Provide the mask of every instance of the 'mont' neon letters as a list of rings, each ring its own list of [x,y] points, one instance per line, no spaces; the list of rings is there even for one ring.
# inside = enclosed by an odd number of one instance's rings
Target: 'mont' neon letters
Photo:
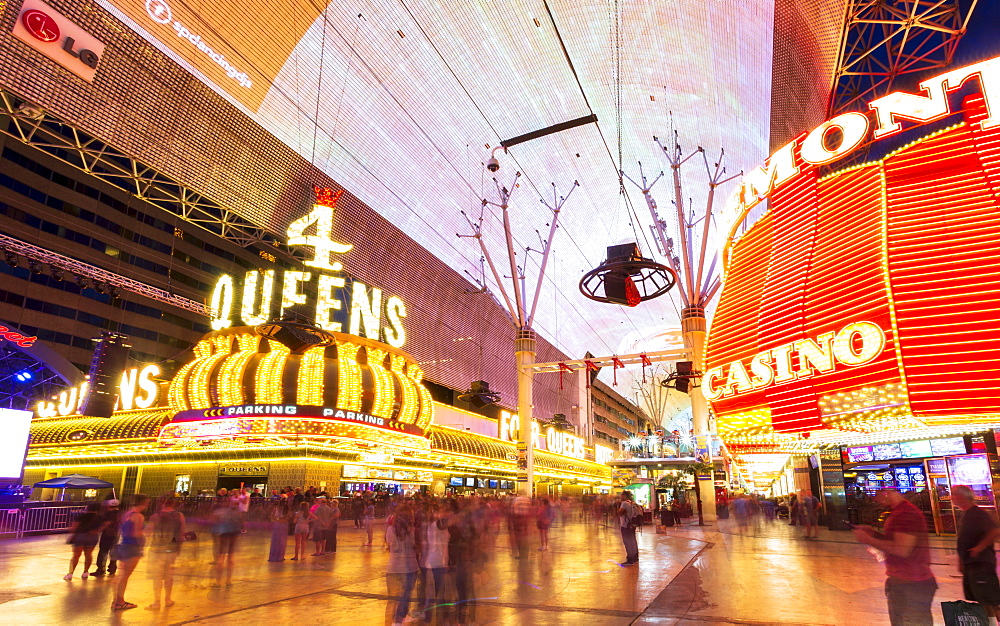
[[[806,168],[831,163],[850,154],[862,146],[871,134],[873,139],[881,139],[903,131],[900,119],[923,125],[943,118],[953,113],[948,93],[958,89],[970,79],[976,78],[987,108],[987,117],[980,122],[983,130],[1000,126],[1000,56],[944,73],[918,83],[925,95],[895,92],[872,101],[868,105],[872,113],[866,114],[855,112],[844,113],[827,121],[779,149],[762,165],[745,174],[735,191],[721,211],[721,229],[732,237],[747,212]],[[828,135],[836,129],[840,131],[841,137],[838,146],[828,146]]]
[[[815,339],[805,338],[758,353],[746,364],[742,361],[737,361],[708,370],[705,376],[705,395],[712,400],[748,393],[769,387],[835,371],[838,364],[848,367],[856,367],[870,362],[879,356],[885,348],[886,338],[883,330],[873,322],[862,321],[850,324],[837,332],[824,333]]]

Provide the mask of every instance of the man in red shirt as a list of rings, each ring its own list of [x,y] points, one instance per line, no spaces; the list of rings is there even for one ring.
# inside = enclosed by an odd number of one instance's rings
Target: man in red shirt
[[[878,492],[877,499],[879,503],[890,508],[890,514],[885,523],[882,534],[866,526],[854,526],[853,533],[858,541],[871,546],[885,553],[886,580],[885,587],[891,626],[933,625],[931,609],[937,584],[929,566],[930,560],[927,526],[923,512],[909,502],[896,489],[886,489]]]

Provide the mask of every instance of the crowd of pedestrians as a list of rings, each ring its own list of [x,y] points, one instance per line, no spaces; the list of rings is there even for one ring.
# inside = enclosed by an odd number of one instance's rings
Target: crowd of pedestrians
[[[570,501],[521,497],[432,497],[424,494],[403,498],[389,498],[366,492],[349,498],[332,496],[317,489],[284,489],[265,497],[243,489],[217,492],[209,514],[196,521],[208,527],[213,547],[211,586],[224,587],[232,584],[238,544],[246,530],[249,511],[265,505],[269,508],[270,542],[268,562],[285,561],[287,551],[293,551],[290,561],[335,554],[338,548],[338,527],[345,517],[351,518],[362,539],[361,549],[371,548],[379,538],[379,547],[389,553],[386,568],[387,591],[394,600],[390,609],[390,623],[446,617],[459,623],[474,623],[476,608],[476,579],[497,549],[497,538],[507,532],[513,558],[528,560],[532,534],[537,533],[539,551],[550,550],[549,528],[570,511]],[[116,498],[92,505],[76,519],[68,540],[73,548],[67,581],[71,580],[81,558],[85,563],[82,577],[116,575],[113,612],[135,608],[137,604],[125,599],[130,577],[141,559],[146,558],[145,570],[153,585],[153,602],[146,607],[152,610],[173,606],[174,567],[185,542],[197,539],[197,533],[190,529],[192,521],[180,510],[183,500],[170,495],[154,500],[137,493],[123,513]],[[377,510],[385,516],[384,528],[376,538],[375,523]],[[101,546],[92,572],[94,548]]]
[[[647,513],[627,490],[615,496],[592,496],[576,500],[547,498],[458,496],[436,497],[421,493],[411,497],[384,498],[379,507],[385,516],[385,528],[378,533],[380,549],[386,550],[387,622],[475,623],[477,606],[476,585],[499,548],[497,539],[505,535],[512,558],[527,562],[537,538],[538,552],[550,550],[549,530],[554,524],[574,517],[620,530],[625,557],[622,567],[638,566],[640,554],[636,534]],[[151,499],[137,493],[123,511],[118,499],[90,505],[74,522],[67,542],[73,548],[65,580],[72,581],[80,561],[84,560],[81,578],[115,576],[113,612],[137,607],[126,598],[130,577],[142,558],[154,592],[150,610],[173,606],[174,567],[185,542],[198,538],[174,496]],[[889,512],[881,529],[853,525],[855,535],[886,568],[885,592],[892,624],[929,624],[937,582],[931,570],[927,523],[923,512],[898,491],[889,489],[879,492],[877,499]],[[376,498],[370,493],[338,498],[316,489],[287,489],[270,495],[270,562],[284,561],[289,544],[295,549],[291,561],[337,554],[338,528],[344,517],[352,518],[362,550],[373,547],[375,536]],[[993,545],[1000,537],[1000,524],[976,504],[976,496],[969,487],[955,486],[952,491],[953,504],[961,511],[956,545],[966,598],[980,604],[992,619],[1000,614],[1000,588]],[[213,544],[212,586],[232,585],[238,544],[246,530],[252,495],[242,489],[217,495],[210,517],[197,521],[209,526]],[[801,527],[805,538],[817,538],[821,505],[808,490],[777,500],[737,494],[728,504],[738,533],[788,516],[790,524]]]

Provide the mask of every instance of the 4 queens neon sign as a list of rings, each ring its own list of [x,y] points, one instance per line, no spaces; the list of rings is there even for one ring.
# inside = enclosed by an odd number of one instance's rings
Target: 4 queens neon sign
[[[943,118],[953,113],[948,95],[972,79],[977,79],[986,104],[987,116],[980,123],[983,130],[1000,126],[1000,57],[947,72],[921,82],[919,86],[925,95],[895,92],[872,101],[867,105],[874,115],[857,112],[845,113],[826,121],[811,131],[798,137],[771,155],[765,164],[744,175],[736,190],[722,210],[720,216],[720,231],[727,232],[726,245],[731,242],[746,213],[807,167],[825,165],[846,157],[864,144],[870,135],[877,140],[903,131],[902,119],[923,125]],[[830,135],[838,130],[842,136],[836,147],[829,144]]]
[[[211,327],[217,330],[231,326],[234,309],[246,325],[262,325],[273,319],[276,307],[282,316],[289,308],[299,305],[308,305],[314,313],[316,324],[325,330],[360,335],[400,348],[404,345],[407,336],[402,322],[408,313],[401,297],[391,295],[383,298],[382,290],[354,281],[349,294],[345,294],[347,284],[345,278],[334,274],[343,270],[342,262],[331,260],[331,255],[348,253],[354,246],[333,240],[334,211],[343,191],[314,187],[318,199],[310,213],[290,224],[287,233],[289,246],[310,246],[314,248],[312,258],[304,261],[304,265],[319,271],[295,271],[255,270],[247,272],[242,279],[242,291],[237,295],[238,279],[230,275],[222,275],[217,282],[210,301]],[[336,318],[340,311],[349,311],[346,330]],[[315,295],[307,294],[304,286],[308,284]]]

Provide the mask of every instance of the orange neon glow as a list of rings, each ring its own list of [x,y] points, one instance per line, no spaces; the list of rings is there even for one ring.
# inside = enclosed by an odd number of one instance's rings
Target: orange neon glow
[[[720,368],[712,383],[714,388],[726,386],[733,361],[743,362],[734,380],[741,381],[753,358],[768,360],[779,371],[778,359],[785,359],[792,373],[754,390],[712,400],[720,432],[737,454],[770,450],[782,435],[829,429],[865,432],[1000,419],[1000,293],[996,288],[1000,269],[1000,129],[983,130],[978,122],[988,117],[982,96],[970,96],[964,106],[965,120],[905,145],[880,160],[819,177],[815,167],[801,172],[771,194],[769,211],[732,245],[725,287],[711,327],[706,356],[706,369]],[[885,332],[885,348],[870,363],[799,376],[797,352],[766,352],[801,339],[814,338],[858,321],[871,321]]]

